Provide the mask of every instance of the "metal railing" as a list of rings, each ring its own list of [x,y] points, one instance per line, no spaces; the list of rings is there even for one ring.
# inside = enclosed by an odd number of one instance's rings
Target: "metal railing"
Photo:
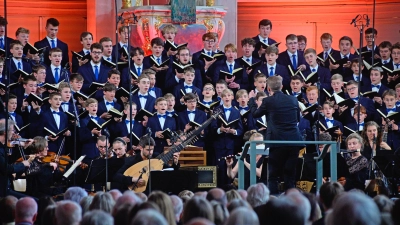
[[[318,191],[322,184],[323,170],[323,161],[324,157],[328,154],[328,150],[330,149],[330,173],[331,181],[337,181],[337,154],[339,146],[338,142],[330,141],[281,141],[267,140],[265,141],[247,141],[244,146],[242,154],[239,158],[238,162],[239,164],[238,181],[239,179],[239,189],[244,189],[244,160],[247,155],[250,155],[250,185],[256,184],[256,155],[259,154],[263,155],[267,155],[265,150],[256,149],[256,144],[282,144],[282,146],[293,146],[290,144],[294,144],[296,146],[300,144],[308,144],[325,145],[322,152],[318,157],[313,157],[316,162],[316,187]]]

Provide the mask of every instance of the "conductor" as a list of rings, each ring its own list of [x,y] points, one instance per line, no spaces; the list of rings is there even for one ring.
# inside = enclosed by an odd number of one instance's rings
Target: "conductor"
[[[267,88],[270,97],[264,98],[258,106],[253,100],[249,105],[254,118],[258,118],[264,115],[266,116],[267,126],[268,126],[266,140],[289,141],[303,141],[297,125],[300,120],[300,109],[296,98],[285,94],[281,91],[282,87],[282,77],[278,76],[272,76],[267,79]],[[305,145],[301,144],[268,144],[265,146],[270,147],[268,163],[266,162],[263,163],[262,177],[261,178],[263,182],[266,182],[266,172],[268,168],[268,184],[271,194],[279,194],[278,187],[278,182],[281,175],[283,174],[283,178],[285,185],[285,190],[295,187],[296,161],[297,162],[299,151]]]

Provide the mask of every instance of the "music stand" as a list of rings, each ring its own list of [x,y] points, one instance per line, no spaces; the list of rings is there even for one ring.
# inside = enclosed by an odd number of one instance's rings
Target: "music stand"
[[[108,181],[106,181],[105,177],[106,169],[106,160],[104,159],[96,159],[91,161],[89,169],[88,174],[85,181],[87,183],[103,183],[107,182],[111,181],[113,177],[116,173],[123,165],[125,161],[124,158],[109,158],[108,161]]]
[[[180,194],[178,193],[184,190],[189,190],[193,191],[197,190],[198,184],[198,180],[197,171],[181,170],[175,170],[173,171],[151,171],[151,175],[150,177],[152,184],[151,191],[159,190],[165,193]],[[148,194],[149,188],[148,185],[145,192]]]

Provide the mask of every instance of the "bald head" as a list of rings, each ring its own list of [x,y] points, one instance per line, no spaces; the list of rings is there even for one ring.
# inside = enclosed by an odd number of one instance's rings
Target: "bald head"
[[[23,222],[29,222],[33,223],[36,219],[38,207],[37,204],[33,198],[29,197],[24,197],[26,198],[22,198],[16,203],[15,214],[15,221],[16,223]]]
[[[226,205],[227,203],[227,198],[224,190],[223,190],[219,188],[212,188],[208,193],[206,199],[209,201],[215,200],[221,204]]]
[[[58,203],[55,212],[55,216],[57,221],[57,225],[78,225],[82,218],[82,210],[80,206],[75,202],[68,200],[64,200],[59,202]]]

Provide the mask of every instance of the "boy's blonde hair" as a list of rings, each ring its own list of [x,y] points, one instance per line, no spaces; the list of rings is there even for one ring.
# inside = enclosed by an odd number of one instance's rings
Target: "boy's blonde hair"
[[[333,76],[332,74],[331,81],[336,80],[344,81],[343,80],[343,76],[340,74],[334,74]]]
[[[85,102],[85,106],[88,106],[93,103],[98,104],[98,101],[94,98],[88,98]]]
[[[308,54],[313,53],[315,55],[317,55],[316,50],[312,48],[309,48],[304,51],[304,56]]]
[[[149,79],[150,81],[150,77],[149,76],[145,74],[141,74],[141,76],[139,76],[137,80],[139,84],[141,80],[145,79]]]
[[[247,90],[243,89],[239,89],[241,90],[238,90],[235,97],[237,98],[235,99],[238,99],[244,95],[246,94],[247,96],[248,94]]]
[[[225,53],[228,49],[230,49],[234,52],[237,52],[237,48],[236,45],[232,44],[234,43],[231,43],[227,44],[224,48]]]
[[[164,37],[165,33],[170,32],[174,32],[172,33],[176,34],[178,30],[177,29],[174,25],[170,24],[166,24],[162,29],[161,32]]]
[[[163,97],[160,97],[156,99],[155,104],[156,106],[159,102],[163,101],[166,101],[167,103],[167,99]]]
[[[63,82],[60,83],[58,89],[60,92],[65,88],[70,88],[68,83],[63,81]]]
[[[230,89],[224,89],[221,94],[221,97],[223,97],[228,94],[229,94],[233,95],[233,91]]]
[[[168,100],[169,99],[175,99],[175,96],[173,94],[169,93],[168,93],[164,95],[164,98]]]

